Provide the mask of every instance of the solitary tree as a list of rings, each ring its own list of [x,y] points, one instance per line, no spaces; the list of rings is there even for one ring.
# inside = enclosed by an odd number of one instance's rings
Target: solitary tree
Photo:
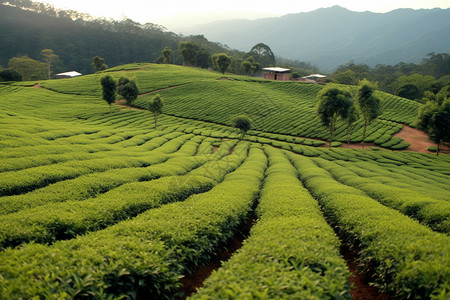
[[[199,46],[191,42],[180,42],[178,45],[178,49],[180,54],[181,54],[183,61],[183,65],[192,65],[196,56]]]
[[[235,116],[232,120],[232,124],[235,128],[239,129],[242,135],[241,135],[240,139],[243,139],[247,132],[251,127],[251,121],[248,116],[244,115],[237,115],[239,116]]]
[[[173,51],[173,50],[168,47],[166,47],[162,50],[163,62],[165,64],[170,64],[171,62],[171,58]]]
[[[333,140],[333,135],[335,130],[336,122],[339,117],[346,119],[353,104],[352,99],[352,95],[349,91],[335,87],[325,87],[318,95],[319,102],[317,111],[321,121],[323,125],[329,128],[330,132],[329,143],[330,147]]]
[[[224,75],[229,66],[231,62],[231,58],[228,55],[224,53],[221,53],[215,56],[215,65],[219,68],[220,72]]]
[[[450,99],[448,98],[440,104],[435,101],[428,101],[425,105],[421,107],[418,113],[418,122],[417,124],[418,128],[423,130],[429,136],[431,140],[437,144],[437,155],[439,155],[441,142],[450,142]]]
[[[137,98],[139,94],[139,90],[134,80],[131,80],[123,76],[119,78],[117,89],[117,93],[123,97],[126,101],[128,105],[132,105],[130,104]]]
[[[154,117],[155,129],[157,129],[157,116],[160,114],[162,114],[162,109],[164,105],[164,102],[162,98],[158,93],[153,99],[149,101],[148,106],[148,110],[153,113]]]
[[[275,56],[273,52],[268,45],[267,45],[263,43],[258,43],[257,45],[253,46],[249,53],[248,53],[243,57],[246,58],[252,56],[256,61],[262,65],[262,67],[267,67],[275,64]]]
[[[381,106],[379,98],[374,95],[374,85],[367,80],[363,80],[360,87],[358,91],[358,103],[361,114],[364,121],[364,125],[362,141],[362,146],[364,149],[364,140],[366,137],[366,130],[369,124],[381,114]]]
[[[92,64],[94,71],[94,72],[98,72],[107,69],[108,67],[105,62],[105,59],[99,56],[95,56],[93,59]]]
[[[40,53],[43,58],[43,59],[47,66],[47,69],[48,79],[50,79],[51,73],[51,68],[54,62],[55,63],[57,61],[59,56],[55,54],[53,50],[49,49],[44,49]]]
[[[347,125],[346,132],[347,130],[347,144],[350,145],[350,142],[353,131],[356,126],[356,122],[359,118],[359,113],[355,105],[352,105],[349,112],[348,116],[345,120],[345,121]]]
[[[116,89],[116,81],[109,75],[107,75],[101,78],[101,82],[103,93],[103,99],[108,103],[110,108],[110,113],[111,111],[111,106],[114,102],[116,98],[116,93],[115,95]]]

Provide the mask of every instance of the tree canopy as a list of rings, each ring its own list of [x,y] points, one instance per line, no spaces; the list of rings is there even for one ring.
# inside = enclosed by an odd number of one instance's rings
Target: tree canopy
[[[450,142],[450,99],[448,98],[439,97],[434,99],[429,99],[426,104],[421,107],[418,113],[418,118],[417,127],[425,132],[430,138],[433,141],[437,144],[437,155],[439,155],[439,150],[442,142]]]
[[[375,119],[381,114],[381,106],[380,99],[374,95],[375,89],[375,85],[366,80],[363,80],[358,91],[358,95],[357,97],[359,110],[364,121],[364,125],[362,141],[364,148],[364,141],[366,134],[367,126]]]
[[[111,106],[114,102],[116,98],[116,82],[112,77],[112,76],[108,74],[108,75],[102,77],[101,79],[102,91],[103,99],[108,103],[110,107],[110,112],[111,110]]]
[[[353,103],[352,98],[352,94],[348,90],[340,88],[333,86],[326,86],[317,96],[319,100],[317,112],[323,126],[328,127],[330,132],[329,140],[330,146],[332,142],[336,123],[339,117],[345,120],[348,116]]]
[[[239,116],[235,116],[232,120],[232,126],[240,130],[241,134],[241,139],[244,137],[247,132],[247,131],[251,129],[251,122],[250,118],[246,115],[237,115]]]
[[[154,119],[155,129],[157,129],[157,116],[162,113],[162,109],[164,105],[164,102],[162,98],[158,93],[153,99],[149,101],[147,109],[154,114]]]
[[[26,81],[31,80],[39,80],[48,79],[47,66],[45,63],[34,60],[27,56],[20,57],[14,57],[10,59],[8,65],[10,69],[16,72],[21,75],[22,79]]]
[[[259,43],[252,47],[252,49],[243,57],[246,58],[252,56],[263,68],[275,65],[276,59],[275,61],[275,56],[273,52],[268,45],[267,45],[263,43]]]
[[[137,98],[139,94],[139,90],[136,84],[135,80],[127,78],[122,76],[119,79],[117,87],[117,93],[123,97],[126,101],[128,105],[132,105],[130,104]]]

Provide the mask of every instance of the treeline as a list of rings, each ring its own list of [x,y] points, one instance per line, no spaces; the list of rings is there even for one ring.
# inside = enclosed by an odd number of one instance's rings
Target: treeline
[[[439,92],[444,93],[450,92],[450,53],[430,53],[418,64],[402,62],[393,66],[389,65],[378,65],[373,68],[367,65],[350,63],[339,67],[330,77],[332,82],[351,85],[358,85],[359,81],[363,79],[367,79],[371,81],[377,82],[380,90],[406,98],[423,102],[422,98],[429,98],[429,93],[438,94]]]
[[[251,54],[231,49],[223,44],[210,42],[202,35],[186,37],[167,31],[164,27],[150,23],[142,24],[126,18],[120,21],[101,18],[94,18],[90,15],[70,10],[56,10],[53,6],[28,0],[14,0],[10,1],[0,1],[0,41],[0,70],[8,68],[11,59],[18,58],[25,60],[32,59],[38,61],[43,61],[40,52],[44,49],[51,49],[58,58],[52,65],[52,75],[62,72],[75,70],[83,74],[93,73],[92,59],[97,56],[102,57],[110,67],[133,62],[164,62],[162,51],[166,48],[171,50],[170,63],[190,65],[205,68],[214,68],[214,54],[225,53],[231,57],[230,67],[227,71],[232,73],[250,75],[259,72],[260,68],[275,65],[275,55],[271,53],[272,60],[268,64],[260,54],[255,52]],[[305,75],[316,70],[312,65],[291,60],[293,70]],[[195,53],[191,61],[185,62],[181,53],[180,43],[190,43]],[[41,75],[47,73],[38,71],[29,76],[34,79],[47,79]],[[283,59],[282,66],[288,66],[289,61]],[[251,66],[247,63],[241,64],[245,61],[250,62]]]

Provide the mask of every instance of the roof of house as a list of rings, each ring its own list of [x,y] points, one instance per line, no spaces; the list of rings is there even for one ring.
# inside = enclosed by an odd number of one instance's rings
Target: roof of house
[[[291,70],[289,69],[277,67],[267,67],[269,68],[264,68],[261,70],[268,72],[276,72],[281,73],[290,72]]]
[[[71,72],[67,72],[56,74],[56,76],[65,76],[72,77],[81,76],[82,74],[75,71],[69,71]]]

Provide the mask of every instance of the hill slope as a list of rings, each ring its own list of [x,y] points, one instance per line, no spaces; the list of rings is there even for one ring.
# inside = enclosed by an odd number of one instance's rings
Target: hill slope
[[[222,21],[186,29],[184,33],[203,33],[209,40],[219,41],[237,49],[248,51],[254,45],[260,42],[267,43],[278,56],[312,62],[322,70],[328,71],[353,59],[357,63],[365,63],[370,65],[383,64],[395,64],[399,62],[418,62],[427,54],[431,52],[450,52],[450,40],[446,37],[450,31],[450,9],[415,10],[409,9],[399,9],[384,14],[368,12],[353,12],[338,6],[334,6],[305,13],[289,14],[281,17],[261,19],[252,21],[246,20],[238,20]]]

